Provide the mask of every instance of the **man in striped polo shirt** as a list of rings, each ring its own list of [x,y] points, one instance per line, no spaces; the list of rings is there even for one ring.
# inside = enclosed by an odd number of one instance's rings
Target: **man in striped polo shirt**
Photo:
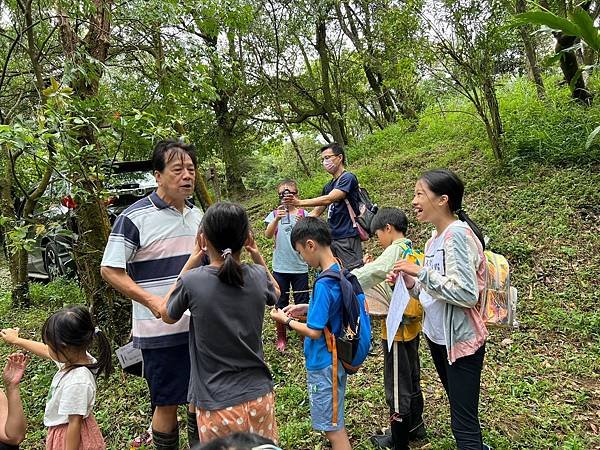
[[[189,316],[185,315],[175,324],[166,324],[160,318],[159,309],[167,292],[174,283],[193,250],[202,212],[186,200],[193,194],[195,178],[196,159],[194,146],[175,140],[158,142],[154,149],[152,161],[158,187],[156,191],[132,204],[116,220],[108,240],[101,266],[102,277],[112,286],[133,302],[133,345],[142,350],[144,374],[149,386],[152,404],[155,408],[152,421],[154,443],[157,450],[178,450],[179,435],[177,421],[177,405],[186,404],[190,369],[188,344]],[[198,439],[195,416],[190,412],[188,419],[188,434]]]

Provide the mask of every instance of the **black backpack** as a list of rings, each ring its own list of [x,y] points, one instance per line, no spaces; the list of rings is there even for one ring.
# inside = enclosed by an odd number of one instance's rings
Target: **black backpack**
[[[371,229],[371,224],[374,217],[378,210],[378,206],[371,201],[368,191],[364,188],[359,186],[358,190],[359,198],[359,215],[357,215],[356,220],[363,229],[371,236],[373,235],[373,231]]]
[[[370,318],[366,309],[366,301],[364,293],[357,277],[346,269],[341,270],[327,269],[319,274],[317,280],[327,277],[337,280],[340,284],[342,299],[342,329],[338,336],[332,334],[330,324],[325,331],[328,350],[334,354],[334,358],[339,358],[348,374],[356,373],[366,358],[370,347],[371,331]]]

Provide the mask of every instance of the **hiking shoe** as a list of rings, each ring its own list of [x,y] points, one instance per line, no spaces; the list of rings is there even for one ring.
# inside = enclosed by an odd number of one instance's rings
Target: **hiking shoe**
[[[420,425],[414,429],[410,431],[409,436],[410,441],[416,441],[426,439],[427,435],[426,429],[423,422]],[[484,448],[485,450],[485,445]]]
[[[389,447],[389,449],[393,448],[393,442],[391,434],[379,434],[377,435],[371,435],[370,440],[371,444],[376,448],[384,449]]]

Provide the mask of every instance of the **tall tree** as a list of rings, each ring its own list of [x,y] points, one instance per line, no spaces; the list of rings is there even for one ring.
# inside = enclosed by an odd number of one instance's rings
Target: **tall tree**
[[[528,73],[531,80],[535,83],[538,97],[541,99],[545,97],[545,90],[542,77],[541,72],[537,59],[535,44],[531,34],[531,27],[527,25],[522,25],[519,30],[520,35],[523,42],[523,47],[527,62]],[[515,9],[516,13],[524,13],[527,9],[525,0],[516,0],[515,5]]]
[[[502,141],[503,129],[495,88],[495,61],[504,50],[506,40],[499,37],[508,12],[495,0],[482,1],[468,0],[459,2],[445,1],[437,3],[436,18],[437,24],[429,21],[431,29],[435,36],[434,45],[437,62],[432,73],[438,80],[465,97],[473,104],[478,116],[484,125],[494,157],[500,161],[503,157],[503,145]],[[445,24],[446,28],[442,30],[439,24]]]
[[[78,187],[76,199],[78,203],[77,218],[78,237],[74,249],[78,275],[91,309],[105,329],[109,330],[113,336],[117,333],[116,295],[101,278],[99,268],[110,229],[108,214],[103,202],[101,192],[103,188],[100,173],[104,151],[98,138],[97,131],[103,120],[103,112],[97,107],[100,84],[109,52],[111,31],[112,0],[93,0],[90,8],[81,8],[85,11],[83,17],[73,17],[71,11],[78,11],[80,8],[66,9],[64,4],[59,4],[57,9],[60,35],[65,64],[65,82],[71,86],[76,100],[76,106],[88,120],[73,128],[74,136],[72,155],[76,157],[70,169],[71,181]],[[85,30],[75,29],[80,27],[81,20],[88,25]]]
[[[18,0],[12,10],[6,5],[7,9],[1,9],[2,13],[13,20],[14,32],[12,36],[4,35],[5,48],[0,81],[0,124],[9,126],[3,128],[1,148],[1,157],[4,175],[0,189],[1,193],[2,215],[8,220],[11,227],[22,231],[22,235],[18,233],[8,240],[7,252],[10,262],[9,266],[13,288],[12,295],[14,304],[28,304],[27,246],[23,244],[25,236],[31,233],[33,211],[38,201],[43,195],[52,174],[55,155],[55,145],[50,138],[45,144],[27,129],[22,127],[13,128],[13,119],[20,114],[30,115],[37,110],[43,118],[46,103],[43,59],[52,60],[46,52],[46,47],[55,30],[48,17],[43,15],[35,16],[33,0]],[[16,167],[19,159],[29,159],[34,147],[42,152],[36,156],[37,161],[43,161],[40,178],[34,188],[20,182]],[[22,199],[18,212],[14,207],[14,195]],[[41,141],[42,145],[36,146],[30,144]]]
[[[355,48],[369,86],[373,94],[378,118],[377,124],[380,128],[395,121],[398,112],[404,117],[411,120],[416,118],[414,91],[418,80],[417,73],[417,64],[419,59],[420,39],[420,21],[418,13],[421,8],[421,1],[404,2],[400,4],[386,0],[370,1],[345,1],[335,3],[336,15],[340,26]],[[407,89],[402,88],[406,85]]]

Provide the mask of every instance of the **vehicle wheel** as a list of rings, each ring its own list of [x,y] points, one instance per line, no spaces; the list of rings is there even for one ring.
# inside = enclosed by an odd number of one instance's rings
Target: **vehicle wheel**
[[[50,243],[46,245],[45,258],[45,265],[49,280],[53,280],[60,276],[63,276],[65,272],[59,257],[58,252],[54,244]]]

